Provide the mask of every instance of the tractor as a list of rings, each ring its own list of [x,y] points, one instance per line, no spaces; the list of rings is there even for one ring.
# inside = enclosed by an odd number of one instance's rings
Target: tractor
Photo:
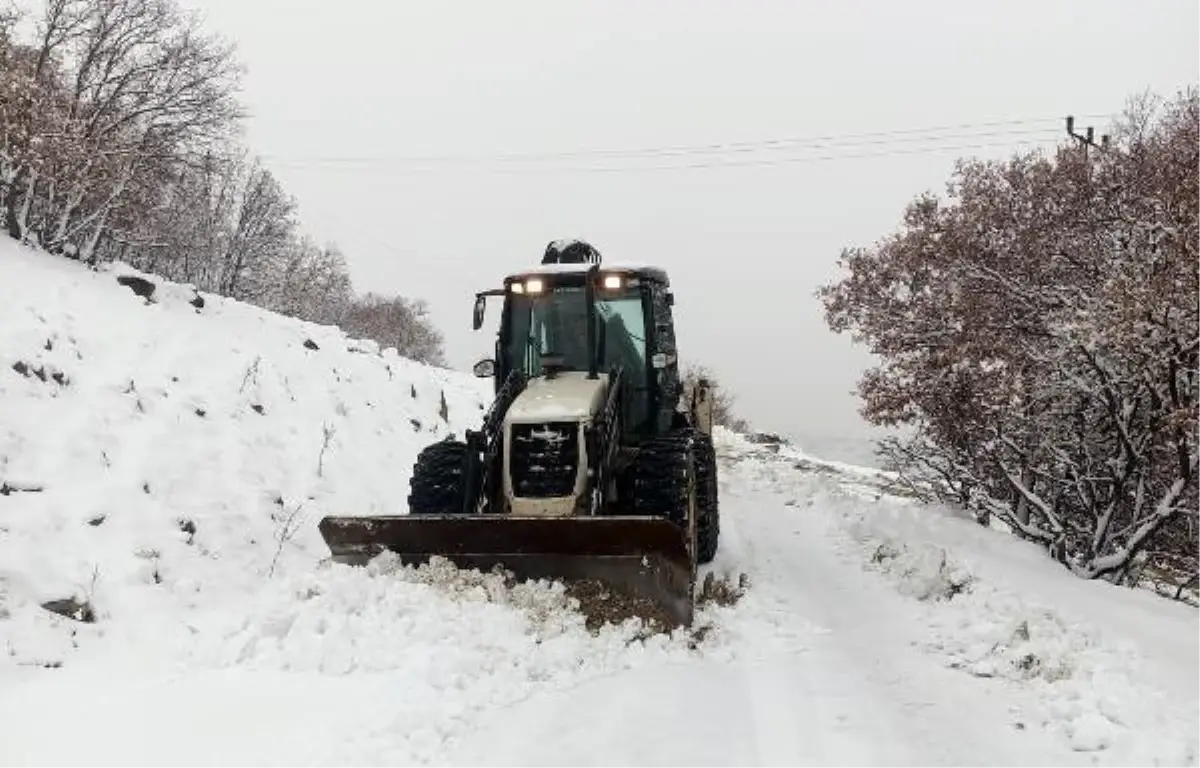
[[[500,566],[519,579],[592,580],[634,598],[650,600],[673,625],[691,624],[697,568],[716,557],[720,531],[710,383],[701,379],[684,397],[672,312],[674,298],[666,271],[650,265],[604,264],[598,251],[586,241],[551,241],[539,265],[506,276],[501,287],[476,293],[472,327],[483,328],[489,298],[503,301],[493,357],[475,363],[474,375],[494,380],[494,397],[478,429],[428,445],[418,455],[411,474],[408,514],[367,517],[325,517],[318,526],[336,561],[360,565],[385,550],[396,552],[404,563],[419,564],[439,555],[461,567],[487,569]]]

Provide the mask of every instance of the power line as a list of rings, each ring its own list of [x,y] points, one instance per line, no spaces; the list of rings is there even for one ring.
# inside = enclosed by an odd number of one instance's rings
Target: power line
[[[619,165],[501,166],[479,169],[483,172],[498,175],[508,175],[528,173],[629,173],[700,169],[778,166],[805,163],[939,153],[991,148],[1011,148],[1015,146],[1037,143],[1033,138],[1015,142],[1003,141],[918,147],[868,152],[858,152],[817,155],[787,155],[782,157],[711,160],[696,162],[647,165]],[[340,171],[361,171],[386,170],[375,166],[359,167],[333,167]],[[301,170],[316,166],[298,166]],[[1038,132],[1047,140],[1048,134]],[[415,171],[431,170],[419,168]],[[1056,129],[1049,134],[1059,133]]]
[[[650,171],[699,169],[706,168],[726,168],[787,165],[801,163],[925,154],[991,148],[1012,147],[1014,142],[992,142],[890,150],[875,152],[837,154],[817,156],[789,156],[758,160],[733,160],[725,162],[706,162],[666,165],[643,166],[622,168],[616,167],[601,167],[581,169],[592,172]],[[1016,144],[1035,143],[1027,140]]]
[[[412,165],[429,164],[535,162],[591,158],[600,159],[628,159],[729,154],[805,149],[845,148],[857,146],[896,144],[910,142],[980,138],[1008,135],[1048,135],[1057,131],[1049,126],[1063,118],[1052,117],[969,123],[857,133],[687,145],[673,145],[627,149],[589,149],[554,152],[546,152],[405,156],[384,156],[380,155],[291,157],[276,155],[262,156],[276,164],[294,166],[384,164]],[[998,128],[1008,126],[1007,130],[966,133],[960,131],[983,128]],[[1045,123],[1045,128],[1016,128]],[[948,130],[960,133],[945,135]],[[1090,115],[1085,117],[1104,117],[1104,115]]]
[[[606,160],[629,161],[697,157],[742,156],[752,154],[781,154],[824,149],[842,150],[873,146],[882,146],[1006,137],[1033,136],[1047,137],[1059,135],[1059,128],[1045,128],[935,135],[910,135],[899,137],[847,141],[828,139],[815,139],[805,145],[798,142],[729,146],[719,149],[706,147],[693,149],[649,150],[629,151],[621,154],[604,152],[533,156],[522,159],[509,155],[487,157],[478,155],[475,159],[446,157],[434,159],[386,157],[360,157],[294,159],[276,163],[282,166],[324,166],[397,165],[412,166],[431,165],[440,166],[462,164],[484,165],[493,164],[503,165],[540,164],[562,160]]]

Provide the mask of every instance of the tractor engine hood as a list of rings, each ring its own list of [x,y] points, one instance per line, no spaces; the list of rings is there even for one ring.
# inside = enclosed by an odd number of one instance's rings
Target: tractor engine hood
[[[557,421],[570,421],[575,422],[589,420],[600,408],[606,395],[607,377],[588,379],[586,372],[564,371],[551,378],[541,377],[530,379],[525,388],[517,397],[509,409],[505,419],[509,423],[539,423]]]

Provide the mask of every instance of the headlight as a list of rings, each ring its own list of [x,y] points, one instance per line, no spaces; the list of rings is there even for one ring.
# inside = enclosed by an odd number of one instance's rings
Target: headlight
[[[523,281],[513,281],[509,286],[510,292],[514,294],[539,294],[543,292],[545,288],[545,284],[542,278],[530,278]]]

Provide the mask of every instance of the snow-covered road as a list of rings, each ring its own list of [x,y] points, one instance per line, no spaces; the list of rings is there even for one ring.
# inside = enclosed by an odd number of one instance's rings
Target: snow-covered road
[[[538,696],[484,717],[446,761],[457,764],[523,765],[634,764],[773,765],[884,764],[925,765],[1089,763],[1046,734],[1028,731],[1017,712],[1031,704],[1029,692],[987,685],[947,667],[915,645],[926,634],[905,597],[859,566],[838,557],[829,517],[819,507],[790,506],[789,486],[753,480],[763,465],[727,467],[723,499],[726,511],[725,537],[718,567],[749,572],[766,618],[792,639],[782,647],[747,643],[730,659],[699,659],[615,674],[571,689]]]
[[[630,661],[611,632],[596,639],[573,630],[534,644],[512,644],[510,664],[494,657],[492,674],[455,664],[455,655],[512,641],[511,630],[530,630],[517,607],[501,622],[493,603],[456,604],[435,589],[423,597],[443,632],[456,633],[440,642],[413,631],[420,621],[396,594],[417,588],[411,581],[380,576],[357,605],[339,601],[303,613],[290,594],[249,620],[250,632],[230,633],[224,616],[216,617],[182,663],[175,653],[163,653],[157,674],[146,675],[146,659],[131,659],[124,645],[100,651],[89,663],[46,680],[30,676],[0,699],[0,758],[6,763],[88,762],[96,764],[428,761],[441,764],[571,765],[578,764],[1014,764],[1088,762],[1046,732],[1023,728],[1019,712],[1035,703],[1029,689],[995,686],[949,668],[914,644],[925,635],[906,597],[839,553],[830,515],[818,506],[792,505],[792,490],[767,463],[752,458],[726,464],[723,474],[725,537],[716,570],[749,574],[752,593],[734,609],[701,620],[712,623],[713,640],[691,652],[682,641],[669,644],[661,658]],[[346,581],[364,584],[368,576],[336,569],[305,579],[305,589],[336,595]],[[518,687],[505,692],[500,668],[523,664],[529,670],[511,682]],[[372,642],[397,644],[373,663],[359,648]],[[298,660],[301,642],[324,660],[314,669]],[[226,654],[237,647],[233,664],[203,664],[204,653]],[[323,661],[338,653],[362,656],[341,670]],[[564,666],[553,641],[569,638],[573,658]],[[597,668],[571,670],[590,654],[597,655]],[[433,681],[442,662],[448,665],[446,685]],[[340,620],[367,611],[354,629]],[[68,722],[71,738],[54,737]],[[273,637],[280,643],[268,652],[262,648]]]

